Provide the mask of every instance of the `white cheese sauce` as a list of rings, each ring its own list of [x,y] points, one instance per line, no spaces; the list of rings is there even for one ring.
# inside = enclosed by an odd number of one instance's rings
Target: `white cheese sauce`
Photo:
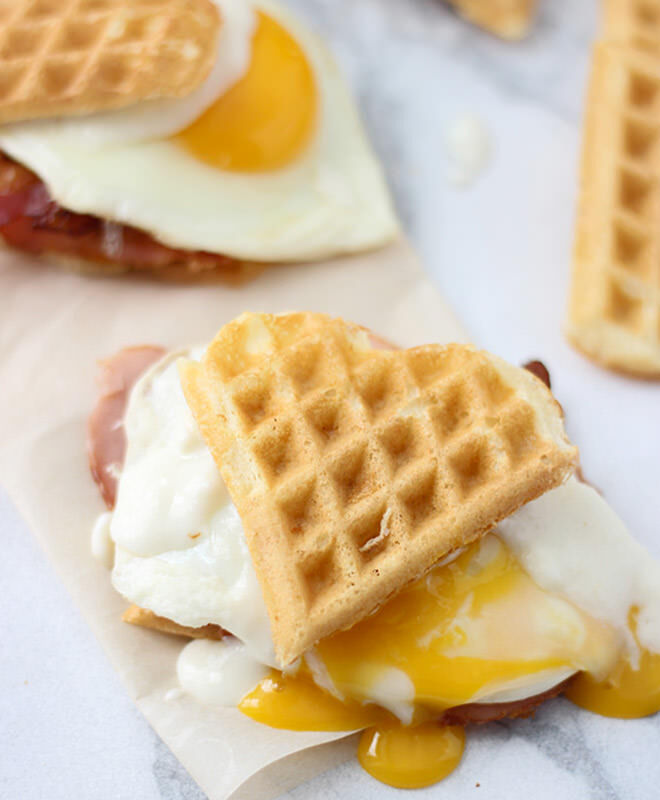
[[[177,675],[182,689],[204,705],[228,707],[236,707],[244,696],[256,686],[268,673],[269,669],[253,658],[243,643],[233,637],[226,637],[219,641],[200,639],[191,641],[182,649],[177,662]]]
[[[112,512],[106,512],[99,515],[93,527],[91,537],[91,548],[93,557],[107,569],[110,570],[113,566],[115,550],[114,543],[110,534],[110,525],[112,518]]]
[[[462,114],[452,121],[445,131],[445,145],[448,162],[447,177],[450,184],[457,187],[465,187],[474,182],[488,164],[492,150],[489,132],[484,123],[477,117],[471,114]]]
[[[497,534],[508,546],[535,583],[543,589],[561,595],[592,616],[615,627],[626,638],[631,649],[636,649],[628,628],[628,619],[631,608],[638,607],[637,634],[640,644],[655,653],[660,653],[660,566],[631,535],[622,521],[597,491],[572,477],[567,483],[523,507],[497,527]]]
[[[126,599],[184,626],[198,627],[211,623],[218,624],[244,641],[248,649],[264,663],[275,663],[270,626],[262,594],[247,547],[241,521],[184,398],[179,379],[177,360],[182,356],[198,357],[202,351],[177,351],[166,356],[144,374],[131,393],[124,422],[128,442],[126,460],[119,483],[116,506],[109,525],[116,549],[112,583]]]

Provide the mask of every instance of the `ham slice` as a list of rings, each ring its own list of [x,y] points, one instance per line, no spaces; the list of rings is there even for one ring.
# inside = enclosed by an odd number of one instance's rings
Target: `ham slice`
[[[167,352],[163,348],[155,346],[137,346],[123,349],[113,356],[101,362],[99,378],[99,395],[96,405],[89,418],[87,429],[87,446],[90,468],[94,479],[108,508],[112,509],[115,505],[118,477],[125,459],[126,441],[123,425],[123,419],[130,391],[139,378],[150,366],[161,358]]]
[[[444,712],[439,720],[440,724],[464,726],[468,724],[480,724],[498,721],[504,719],[524,718],[533,715],[539,706],[544,702],[557,696],[566,690],[575,676],[571,676],[563,682],[540,694],[517,701],[500,703],[471,703],[451,708]]]

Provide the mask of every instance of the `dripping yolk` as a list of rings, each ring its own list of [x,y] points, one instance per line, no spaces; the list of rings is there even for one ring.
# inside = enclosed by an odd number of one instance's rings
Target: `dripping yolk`
[[[339,699],[320,688],[307,675],[286,676],[275,670],[244,697],[239,705],[239,710],[248,716],[271,727],[303,731],[352,731],[379,724],[389,723],[394,724],[396,720],[392,715],[375,705],[363,705],[355,701]]]
[[[291,162],[301,153],[312,137],[317,119],[318,103],[314,74],[301,47],[287,31],[269,16],[259,12],[257,28],[252,43],[252,58],[246,74],[185,130],[175,136],[175,140],[198,159],[217,168],[239,172],[259,172],[277,169]]]
[[[382,609],[359,623],[320,642],[315,649],[335,696],[316,687],[308,666],[286,676],[271,675],[246,697],[239,708],[256,720],[272,727],[318,730],[320,708],[326,716],[323,730],[355,729],[354,721],[365,722],[365,710],[384,705],[406,722],[419,722],[445,709],[478,700],[495,689],[528,685],[550,674],[601,666],[603,656],[611,652],[609,636],[596,624],[582,617],[572,606],[538,589],[500,540],[492,536],[471,547],[451,564],[441,566],[388,602]],[[297,711],[310,706],[307,716]],[[327,720],[336,714],[334,723]]]
[[[438,711],[487,698],[494,690],[530,686],[547,676],[576,670],[608,667],[616,650],[609,630],[577,611],[572,605],[538,588],[499,539],[491,535],[462,554],[453,563],[434,569],[423,579],[397,595],[378,612],[349,629],[320,642],[316,650],[335,686],[343,695],[367,702],[383,697],[407,696],[415,706]]]
[[[413,728],[393,727],[373,727],[363,731],[358,748],[358,759],[361,765],[370,775],[384,783],[399,788],[410,789],[428,786],[441,780],[451,773],[460,762],[464,749],[465,735],[462,727],[443,727],[433,722],[427,722]]]
[[[605,680],[598,680],[588,673],[581,673],[571,684],[566,694],[569,699],[577,705],[600,715],[619,718],[637,718],[647,716],[660,711],[660,655],[641,648],[638,663],[634,666],[627,657],[621,657]],[[630,616],[629,625],[631,630],[636,637],[636,613],[634,609]]]
[[[609,629],[577,611],[572,605],[536,587],[501,540],[492,534],[466,549],[454,562],[437,567],[424,578],[398,594],[378,611],[352,627],[323,640],[292,674],[273,672],[242,699],[238,709],[255,720],[272,727],[296,730],[350,731],[367,728],[360,743],[359,758],[363,767],[376,778],[393,786],[409,788],[428,785],[448,775],[460,760],[463,747],[463,730],[443,727],[435,722],[442,710],[487,698],[497,691],[523,689],[534,695],[534,686],[558,675],[557,682],[574,670],[607,671],[617,658],[618,641]]]

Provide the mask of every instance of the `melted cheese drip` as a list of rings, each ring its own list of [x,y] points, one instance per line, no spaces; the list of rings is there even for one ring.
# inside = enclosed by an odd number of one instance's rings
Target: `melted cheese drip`
[[[464,730],[459,727],[440,726],[431,721],[412,728],[395,727],[385,728],[369,728],[363,732],[358,748],[358,759],[363,768],[374,777],[382,782],[395,787],[409,789],[425,787],[441,780],[451,773],[461,761],[465,740]]]
[[[263,12],[259,12],[259,22],[253,41],[252,59],[246,74],[191,125],[176,136],[175,140],[200,160],[222,170],[246,172],[260,172],[277,169],[293,161],[304,149],[313,134],[318,113],[318,100],[313,71],[301,47],[287,30]]]

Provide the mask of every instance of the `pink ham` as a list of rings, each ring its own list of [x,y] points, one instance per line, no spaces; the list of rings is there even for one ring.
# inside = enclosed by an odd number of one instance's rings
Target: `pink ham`
[[[101,362],[98,381],[100,393],[96,404],[88,420],[87,433],[87,446],[90,468],[94,479],[108,508],[112,509],[115,504],[118,474],[124,462],[126,446],[126,439],[123,426],[123,419],[130,391],[141,375],[167,352],[163,348],[155,346],[138,346],[123,349],[111,357]]]

